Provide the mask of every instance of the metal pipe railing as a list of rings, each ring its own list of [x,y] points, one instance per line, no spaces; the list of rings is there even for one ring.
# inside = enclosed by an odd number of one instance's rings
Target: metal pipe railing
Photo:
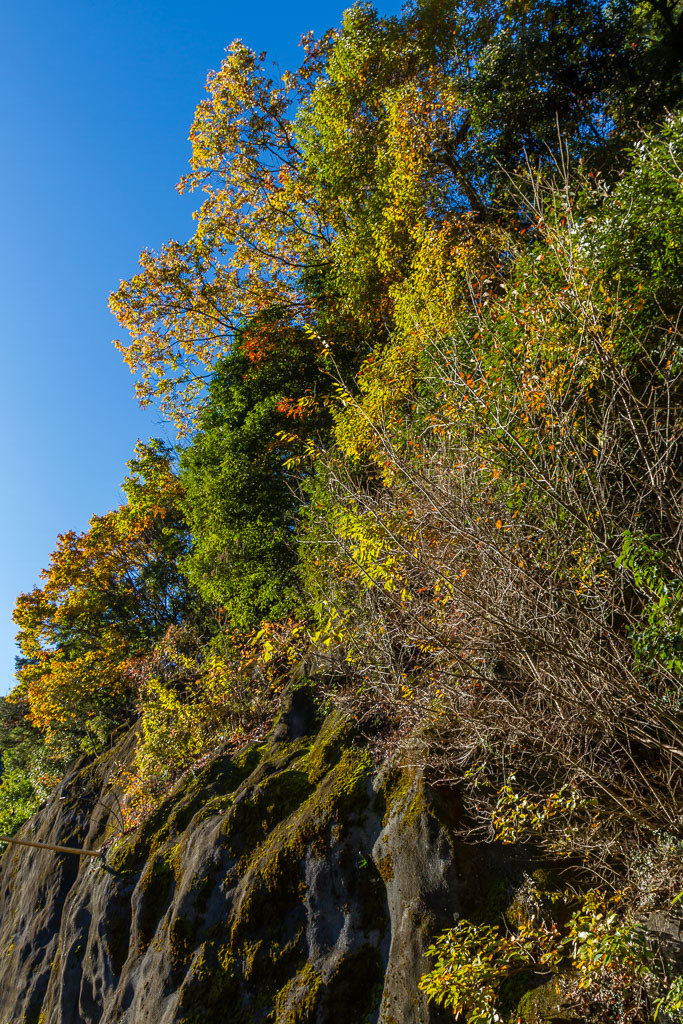
[[[41,849],[46,849],[55,852],[71,854],[81,856],[102,857],[104,852],[69,847],[58,845],[54,845],[48,844],[5,836],[0,835],[0,842],[2,842]]]

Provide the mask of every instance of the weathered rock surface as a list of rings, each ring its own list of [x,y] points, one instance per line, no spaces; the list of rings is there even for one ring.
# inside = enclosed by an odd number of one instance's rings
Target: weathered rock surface
[[[395,770],[375,771],[366,750],[340,715],[317,724],[305,687],[295,691],[268,740],[233,755],[216,756],[197,776],[183,779],[150,821],[116,843],[105,862],[33,849],[9,848],[0,859],[0,1024],[248,1024],[265,1021],[288,1024],[436,1024],[453,1018],[426,1002],[416,983],[428,965],[423,952],[435,935],[482,898],[499,866],[489,856],[455,844],[447,824],[454,798],[434,799],[418,776]],[[117,823],[110,788],[115,766],[130,757],[135,738],[132,733],[107,755],[78,764],[19,835],[43,842],[98,848]]]

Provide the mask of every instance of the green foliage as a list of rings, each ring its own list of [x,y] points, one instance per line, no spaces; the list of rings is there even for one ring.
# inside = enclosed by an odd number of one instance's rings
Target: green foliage
[[[559,959],[559,946],[554,933],[540,928],[524,927],[514,936],[503,935],[497,926],[476,925],[461,920],[456,927],[445,932],[426,951],[427,956],[437,958],[434,968],[420,979],[419,987],[429,998],[459,1014],[470,1024],[496,1024],[501,1021],[499,996],[501,987],[514,973],[540,967],[550,969],[557,966]]]
[[[608,152],[618,166],[620,148],[639,123],[650,122],[678,99],[681,89],[680,4],[621,1],[615,4],[498,0],[466,6],[432,0],[408,4],[401,17],[381,18],[369,3],[357,3],[346,12],[340,27],[317,40],[305,37],[302,67],[271,80],[263,57],[235,40],[218,71],[211,73],[191,130],[192,170],[180,183],[181,191],[203,190],[195,235],[187,243],[169,242],[159,253],[143,252],[139,273],[112,294],[111,307],[131,336],[123,351],[131,369],[140,373],[138,389],[144,403],[156,399],[186,430],[202,397],[205,376],[230,349],[231,338],[253,317],[279,304],[298,325],[310,322],[336,344],[352,337],[385,341],[393,325],[395,290],[412,277],[412,263],[426,236],[471,213],[482,221],[519,218],[520,208],[507,175],[531,162],[562,160],[558,131],[567,133],[570,152],[594,161]]]
[[[224,626],[207,641],[190,626],[170,627],[140,666],[138,707],[140,731],[132,766],[125,774],[125,820],[132,827],[149,816],[187,770],[200,768],[210,754],[225,743],[240,747],[250,738],[261,735],[274,716],[284,684],[301,655],[301,625],[290,622],[265,625],[253,634],[243,634]]]
[[[392,343],[362,364],[356,391],[340,384],[332,447],[317,458],[301,553],[316,619],[313,640],[340,648],[355,678],[359,712],[374,702],[406,728],[428,721],[436,739],[430,756],[437,771],[470,770],[465,800],[482,828],[516,840],[532,834],[554,851],[615,864],[631,841],[646,848],[655,832],[678,834],[678,808],[668,759],[681,749],[680,580],[683,576],[680,461],[681,335],[674,302],[675,227],[680,210],[679,114],[635,156],[632,166],[610,187],[580,169],[558,181],[531,173],[517,195],[535,197],[528,207],[530,245],[512,231],[483,229],[470,248],[450,250],[456,273],[445,276],[448,250],[435,243],[425,250],[420,281],[403,289],[401,330]],[[507,252],[496,266],[488,257],[493,239],[508,237]],[[646,221],[646,201],[662,208],[659,231]],[[643,251],[649,252],[650,276],[630,273]],[[622,275],[602,261],[618,243]],[[490,277],[472,277],[470,259]]]
[[[497,840],[507,843],[524,842],[535,836],[546,834],[551,823],[555,825],[553,840],[554,853],[561,855],[573,851],[581,842],[576,833],[576,819],[589,816],[595,811],[597,801],[581,800],[575,787],[567,786],[538,800],[531,799],[516,787],[516,778],[511,774],[498,792],[496,803],[491,813],[491,819]]]
[[[654,954],[648,944],[645,929],[630,918],[621,905],[623,894],[618,892],[610,896],[598,890],[589,890],[563,930],[537,915],[519,922],[513,932],[505,934],[499,927],[462,921],[441,935],[427,951],[427,955],[437,958],[434,967],[421,978],[420,987],[430,998],[460,1014],[468,1024],[490,1024],[520,1020],[515,1012],[505,1009],[505,986],[513,975],[521,973],[527,980],[527,986],[543,977],[555,979],[556,1007],[569,1006],[578,1009],[583,1020],[628,1022],[647,1020],[649,1000],[644,981],[667,991],[661,1004],[674,1006],[677,998],[677,985],[653,974]],[[553,893],[553,903],[569,903],[574,900],[570,893]]]
[[[661,1013],[672,1015],[676,1015],[678,1011],[683,1010],[683,976],[679,975],[673,979],[667,994],[658,1001],[655,1006],[654,1021],[658,1020]],[[672,1017],[675,1021],[676,1016]]]
[[[205,599],[222,607],[231,625],[248,630],[268,617],[286,617],[297,606],[294,532],[300,500],[296,475],[287,470],[287,460],[301,454],[303,437],[326,430],[326,414],[317,405],[323,374],[317,360],[317,342],[301,331],[281,324],[274,313],[257,318],[245,327],[233,352],[220,363],[210,384],[208,400],[192,443],[181,454],[181,478],[186,491],[184,506],[193,539],[192,550],[184,561],[185,571]]]
[[[122,347],[144,404],[157,400],[189,437],[177,472],[171,451],[156,440],[135,449],[122,507],[60,537],[40,587],[19,597],[15,614],[24,659],[1,733],[0,813],[14,829],[80,746],[101,742],[117,723],[140,715],[140,740],[126,788],[128,824],[137,824],[215,747],[264,735],[285,680],[307,656],[344,685],[330,696],[380,732],[387,749],[410,733],[424,763],[443,778],[461,777],[466,824],[492,839],[535,842],[628,890],[622,901],[590,891],[562,930],[540,916],[516,921],[514,932],[462,922],[431,947],[437,963],[421,984],[426,994],[474,1022],[502,1020],[518,981],[556,980],[585,1020],[640,1021],[652,996],[667,1013],[680,1003],[680,984],[658,980],[635,913],[663,905],[681,880],[679,775],[683,769],[683,545],[681,468],[683,180],[683,11],[680,0],[488,0],[469,5],[415,0],[398,17],[382,18],[368,2],[351,6],[337,31],[304,39],[301,68],[270,78],[265,58],[236,41],[210,77],[191,130],[192,162],[179,190],[202,192],[193,238],[141,254],[140,271],[111,297],[112,308],[131,337]],[[355,803],[370,767],[337,737],[339,800]],[[323,769],[311,751],[309,783]]]
[[[23,769],[3,769],[2,776],[0,783],[0,835],[12,835],[37,809],[42,801]]]
[[[668,117],[657,133],[641,136],[631,152],[631,166],[609,195],[609,201],[595,211],[596,216],[587,218],[582,226],[584,242],[594,264],[629,301],[628,309],[633,327],[643,335],[650,333],[653,325],[678,314],[680,307],[680,280],[683,263],[683,206],[681,202],[683,142],[683,125],[680,114]]]
[[[644,596],[643,607],[639,624],[633,627],[632,634],[634,649],[640,661],[646,666],[663,665],[669,670],[679,675],[683,674],[683,583],[667,565],[667,552],[660,544],[660,537],[638,537],[626,531],[618,563],[631,571],[635,584]]]
[[[10,701],[4,696],[0,701],[0,834],[11,835],[30,817],[47,796],[64,768],[72,750],[62,751],[62,758],[55,758],[55,752],[47,750],[42,734],[27,719],[28,705],[26,699]]]
[[[617,974],[618,982],[625,991],[646,976],[653,953],[648,947],[645,927],[622,918],[618,911],[619,894],[610,900],[600,891],[591,891],[584,898],[582,907],[573,914],[569,924],[567,940],[571,952],[573,965],[579,974],[579,989],[588,989],[604,982],[604,975]]]
[[[468,98],[474,124],[480,133],[482,151],[475,159],[497,160],[510,170],[523,149],[532,160],[546,161],[558,156],[558,129],[564,134],[571,153],[588,155],[593,162],[615,161],[617,144],[644,125],[665,113],[681,96],[680,53],[675,53],[681,33],[680,4],[635,3],[623,0],[608,5],[597,2],[567,3],[557,0],[534,2],[508,0],[489,6],[486,12],[495,25],[476,55],[476,71],[468,84]],[[666,6],[671,22],[660,14]],[[471,21],[481,17],[480,13],[470,15]]]

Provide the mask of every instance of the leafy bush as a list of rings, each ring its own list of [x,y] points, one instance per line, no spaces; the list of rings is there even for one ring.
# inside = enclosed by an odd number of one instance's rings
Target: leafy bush
[[[7,770],[3,768],[2,777],[0,781],[0,835],[11,835],[35,812],[42,801],[41,794],[37,792],[26,773],[23,769],[16,768]]]
[[[57,750],[48,748],[40,731],[30,724],[27,718],[28,705],[26,699],[17,699],[16,693],[14,699],[0,698],[0,834],[11,835],[30,817],[45,799],[60,777],[74,751],[65,749]]]
[[[226,627],[207,642],[190,627],[172,627],[147,657],[137,664],[135,670],[139,685],[139,735],[132,766],[123,770],[125,825],[132,827],[145,818],[171,790],[183,773],[201,764],[221,746],[240,747],[251,739],[262,736],[277,710],[279,697],[295,660],[300,656],[301,626],[293,622],[265,625],[249,634],[241,634]]]
[[[520,1020],[515,1009],[504,1009],[505,984],[517,973],[527,978],[527,986],[554,979],[557,1006],[571,1007],[585,1021],[621,1024],[651,1021],[654,1005],[676,1007],[680,982],[667,980],[657,968],[654,951],[649,947],[644,927],[632,919],[624,908],[624,894],[589,890],[563,930],[540,914],[519,922],[515,930],[506,934],[500,927],[463,922],[442,934],[426,952],[437,960],[433,968],[421,978],[420,987],[430,998],[460,1014],[468,1024],[496,1024]],[[576,903],[573,893],[552,893],[553,903]]]

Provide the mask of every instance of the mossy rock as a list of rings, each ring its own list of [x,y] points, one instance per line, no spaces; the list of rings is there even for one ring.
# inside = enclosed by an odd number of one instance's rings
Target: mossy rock
[[[414,826],[420,817],[429,810],[429,802],[426,791],[426,787],[423,779],[404,768],[395,765],[390,767],[382,781],[380,793],[384,800],[383,824],[386,825],[391,815],[397,813],[401,816],[402,827],[409,829]]]
[[[103,931],[106,944],[115,974],[120,975],[128,956],[130,943],[131,914],[129,901],[125,903],[115,903],[105,921]]]
[[[319,849],[319,857],[326,857],[331,841],[331,829],[359,819],[367,809],[370,765],[366,752],[352,748],[343,751],[339,760],[314,789],[307,771],[309,759],[306,751],[284,771],[265,776],[253,792],[254,799],[238,814],[238,804],[224,827],[229,836],[235,834],[244,851],[238,867],[239,876],[247,883],[244,897],[234,911],[227,948],[231,956],[237,956],[251,937],[258,935],[272,945],[280,943],[283,929],[291,931],[305,922],[302,901],[305,888],[303,869],[306,851]],[[383,887],[357,870],[355,862],[350,868],[356,884],[365,888],[368,899],[368,928],[385,922]],[[251,832],[250,843],[244,836]]]
[[[196,954],[191,971],[180,991],[178,1007],[178,1024],[205,1024],[212,1021],[229,1020],[235,1024],[252,1024],[253,1018],[246,1007],[242,1005],[240,993],[240,976],[235,964],[223,961],[218,957],[215,943],[205,943]]]
[[[224,835],[229,838],[231,847],[238,856],[252,850],[285,818],[290,816],[308,797],[312,790],[307,774],[299,768],[294,767],[265,774],[263,780],[242,799],[234,801],[228,810],[222,830]]]
[[[309,752],[305,762],[309,780],[312,785],[317,784],[339,762],[347,746],[352,727],[349,717],[340,712],[333,712],[325,720]]]
[[[201,814],[206,804],[213,799],[224,800],[234,793],[255,768],[260,759],[262,748],[255,745],[243,752],[241,757],[235,758],[227,754],[213,760],[195,775],[184,779],[176,788],[169,801],[174,805],[168,810],[167,823],[171,831],[176,834],[184,831],[196,815]]]
[[[138,930],[138,938],[143,949],[154,939],[158,924],[171,903],[176,881],[173,863],[174,846],[166,850],[158,852],[147,865],[141,877],[137,888],[138,902],[136,921]]]
[[[320,998],[323,983],[321,974],[310,963],[306,963],[304,967],[300,970],[281,988],[276,997],[274,1007],[274,1017],[278,1024],[308,1024],[315,1019],[315,1014]]]
[[[220,753],[194,775],[188,773],[149,819],[109,850],[107,870],[83,871],[70,899],[79,910],[64,917],[64,949],[76,949],[68,929],[91,914],[89,941],[100,944],[112,965],[104,984],[112,987],[102,995],[105,1016],[113,1002],[119,1021],[151,1024],[159,1007],[173,1024],[367,1024],[378,1019],[391,940],[387,887],[393,884],[403,838],[403,816],[416,821],[424,811],[425,791],[408,772],[393,772],[386,787],[377,791],[374,765],[363,739],[344,714],[330,714],[315,733],[301,731],[304,714],[293,704],[266,740],[232,755]],[[55,953],[50,989],[62,995],[70,985],[101,997],[92,976],[97,957],[63,959]],[[394,809],[399,842],[375,864],[373,852],[385,811]],[[47,1018],[60,1020],[52,1004]],[[425,845],[432,832],[423,828]],[[105,761],[97,770],[106,777]]]
[[[577,1024],[577,1018],[564,1003],[557,978],[552,978],[547,982],[526,992],[519,1001],[517,1011],[520,1020],[525,1024],[568,1024]]]

